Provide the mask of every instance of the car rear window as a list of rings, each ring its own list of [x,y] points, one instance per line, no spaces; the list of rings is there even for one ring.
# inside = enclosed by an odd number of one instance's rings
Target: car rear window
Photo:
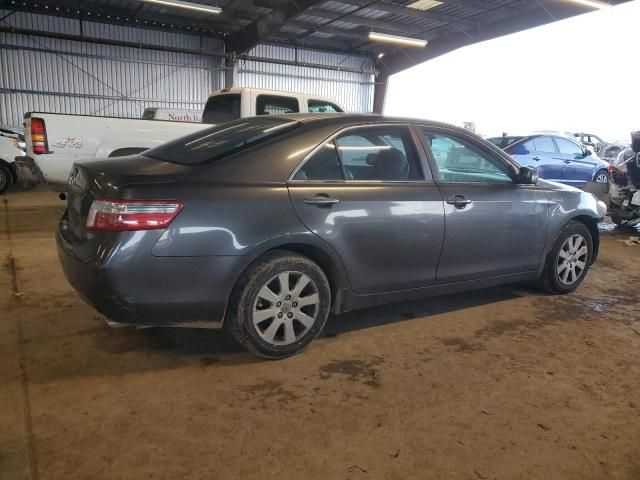
[[[177,164],[194,165],[211,162],[231,155],[282,135],[299,126],[299,122],[281,118],[267,116],[241,119],[216,126],[182,137],[146,151],[144,155],[148,157]]]
[[[223,94],[211,96],[208,100],[203,111],[202,123],[213,124],[239,119],[241,114],[241,98],[240,94]]]

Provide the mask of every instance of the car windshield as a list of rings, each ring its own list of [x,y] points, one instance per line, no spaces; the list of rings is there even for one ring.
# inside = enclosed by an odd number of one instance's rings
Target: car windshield
[[[524,138],[525,137],[519,136],[503,136],[501,137],[496,137],[487,139],[488,141],[501,148],[504,148]]]
[[[173,163],[188,165],[195,165],[214,161],[233,154],[284,134],[300,125],[299,122],[288,119],[273,117],[257,117],[232,121],[185,136],[146,151],[143,155],[152,158]]]

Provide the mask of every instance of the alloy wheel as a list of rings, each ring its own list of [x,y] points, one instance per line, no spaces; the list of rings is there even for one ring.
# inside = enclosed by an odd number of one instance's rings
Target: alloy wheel
[[[574,234],[565,240],[558,254],[557,265],[556,269],[559,280],[565,285],[570,286],[580,279],[586,268],[588,258],[588,247],[586,239],[581,234]]]
[[[608,183],[609,179],[607,174],[603,172],[602,172],[598,174],[595,179],[595,183]]]
[[[272,345],[289,345],[301,339],[315,323],[320,308],[320,297],[316,284],[308,275],[294,271],[285,271],[274,276],[261,287],[255,299],[252,316],[253,325],[262,339]]]

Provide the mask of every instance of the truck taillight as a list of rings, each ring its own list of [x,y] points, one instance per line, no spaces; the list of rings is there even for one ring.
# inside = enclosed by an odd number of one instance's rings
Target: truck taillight
[[[176,200],[132,200],[110,199],[96,199],[91,205],[86,224],[89,229],[105,231],[130,231],[159,229],[166,228],[175,218],[183,208],[183,202]]]
[[[31,137],[33,149],[34,154],[44,154],[48,153],[48,144],[45,124],[44,119],[40,118],[31,118]]]

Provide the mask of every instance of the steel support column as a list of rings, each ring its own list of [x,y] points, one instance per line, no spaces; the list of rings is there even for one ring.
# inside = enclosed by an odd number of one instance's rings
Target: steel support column
[[[387,72],[381,72],[376,78],[375,82],[374,93],[373,109],[373,113],[382,114],[384,109],[387,88],[389,76]]]

